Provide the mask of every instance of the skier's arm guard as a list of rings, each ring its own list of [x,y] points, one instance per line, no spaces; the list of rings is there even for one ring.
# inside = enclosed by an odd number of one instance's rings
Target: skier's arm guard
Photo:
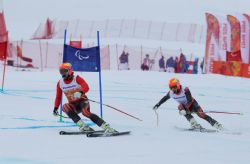
[[[186,109],[189,110],[190,106],[193,104],[194,100],[189,89],[187,87],[183,90],[185,91],[185,95],[187,100],[187,104],[185,106]]]
[[[167,101],[170,97],[169,93],[168,91],[167,95],[166,95],[157,103],[159,106]]]

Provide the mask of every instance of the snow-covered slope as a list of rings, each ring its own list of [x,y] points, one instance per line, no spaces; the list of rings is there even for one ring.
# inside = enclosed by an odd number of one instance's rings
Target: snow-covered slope
[[[198,75],[174,74],[155,72],[128,71],[114,72],[102,72],[103,94],[103,103],[113,106],[143,120],[142,122],[107,107],[103,107],[104,119],[119,131],[131,130],[133,134],[126,136],[103,138],[86,138],[86,136],[61,136],[57,133],[61,130],[78,130],[71,121],[66,119],[61,123],[52,114],[55,95],[56,82],[60,77],[57,70],[47,70],[43,72],[27,71],[15,71],[8,68],[4,90],[0,95],[1,106],[0,111],[0,163],[40,163],[44,164],[59,163],[99,163],[142,164],[161,163],[224,164],[248,164],[250,160],[249,156],[250,148],[250,123],[249,119],[250,113],[248,107],[250,103],[249,99],[250,91],[249,79],[222,76],[218,75]],[[242,133],[241,135],[235,135],[220,133],[204,133],[179,131],[174,127],[189,127],[188,123],[183,116],[178,115],[177,104],[174,100],[169,100],[158,109],[159,117],[159,126],[157,127],[156,116],[152,108],[168,90],[167,81],[173,77],[179,78],[182,84],[189,87],[193,95],[206,112],[210,110],[233,112],[241,112],[245,115],[209,114],[230,130]],[[98,73],[80,73],[90,85],[89,98],[99,101]],[[91,102],[91,111],[99,115],[99,105]],[[195,116],[204,127],[211,128],[209,124]],[[83,117],[86,122],[91,123],[90,121]],[[91,127],[99,129],[96,125]]]

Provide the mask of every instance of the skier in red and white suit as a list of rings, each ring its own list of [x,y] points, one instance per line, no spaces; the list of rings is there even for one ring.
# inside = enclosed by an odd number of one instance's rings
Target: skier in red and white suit
[[[81,120],[81,117],[77,114],[81,113],[86,117],[93,121],[96,124],[100,127],[104,129],[106,133],[112,133],[116,131],[108,125],[105,121],[95,114],[90,112],[90,105],[87,97],[86,94],[89,90],[89,87],[85,80],[81,77],[79,75],[75,76],[73,71],[71,68],[71,64],[69,63],[64,63],[59,66],[60,71],[61,76],[62,74],[62,79],[59,80],[57,84],[56,95],[54,106],[53,114],[57,116],[58,114],[58,108],[61,102],[62,94],[63,92],[67,98],[68,102],[63,105],[63,112],[67,114],[79,127],[80,131],[93,131],[93,129],[91,128]]]
[[[199,124],[198,124],[192,115],[192,113],[196,113],[199,117],[205,120],[211,124],[214,127],[220,130],[224,129],[223,128],[222,125],[212,118],[205,113],[204,113],[202,109],[195,99],[192,96],[190,91],[187,87],[183,88],[178,79],[174,78],[173,78],[169,81],[169,85],[170,91],[155,105],[153,109],[157,111],[158,107],[169,99],[172,98],[178,102],[179,104],[178,108],[179,110],[179,114],[185,116],[185,117],[190,123],[192,128],[196,128],[200,129],[203,127]]]

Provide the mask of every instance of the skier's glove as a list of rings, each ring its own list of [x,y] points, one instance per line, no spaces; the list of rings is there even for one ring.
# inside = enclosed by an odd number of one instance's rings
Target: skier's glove
[[[179,114],[184,116],[185,115],[188,113],[186,111],[182,104],[179,104],[178,106]]]
[[[180,110],[179,113],[179,114],[184,116],[185,115],[188,113],[183,109],[184,110]]]
[[[185,109],[182,104],[179,104],[178,107],[179,112],[180,111]]]
[[[82,92],[75,92],[74,94],[74,98],[77,99],[81,98],[82,96]]]
[[[159,108],[160,104],[158,102],[153,108],[153,110],[157,110]]]
[[[56,116],[58,116],[59,115],[58,110],[58,108],[56,106],[53,111],[53,115]]]

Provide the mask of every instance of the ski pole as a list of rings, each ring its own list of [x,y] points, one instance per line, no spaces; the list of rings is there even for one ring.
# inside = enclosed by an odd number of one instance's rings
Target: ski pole
[[[154,111],[156,116],[156,120],[157,126],[158,128],[159,122],[159,116],[157,111],[155,109]]]
[[[243,113],[237,112],[226,112],[222,111],[224,112],[220,111],[207,111],[204,113],[212,113],[225,114],[232,114],[239,115],[243,115]]]
[[[106,104],[101,104],[103,105],[110,108],[115,110],[126,115],[131,117],[140,121],[143,121],[141,119],[134,116],[123,111],[111,106]],[[100,104],[100,102],[89,99],[88,100],[95,103]]]

